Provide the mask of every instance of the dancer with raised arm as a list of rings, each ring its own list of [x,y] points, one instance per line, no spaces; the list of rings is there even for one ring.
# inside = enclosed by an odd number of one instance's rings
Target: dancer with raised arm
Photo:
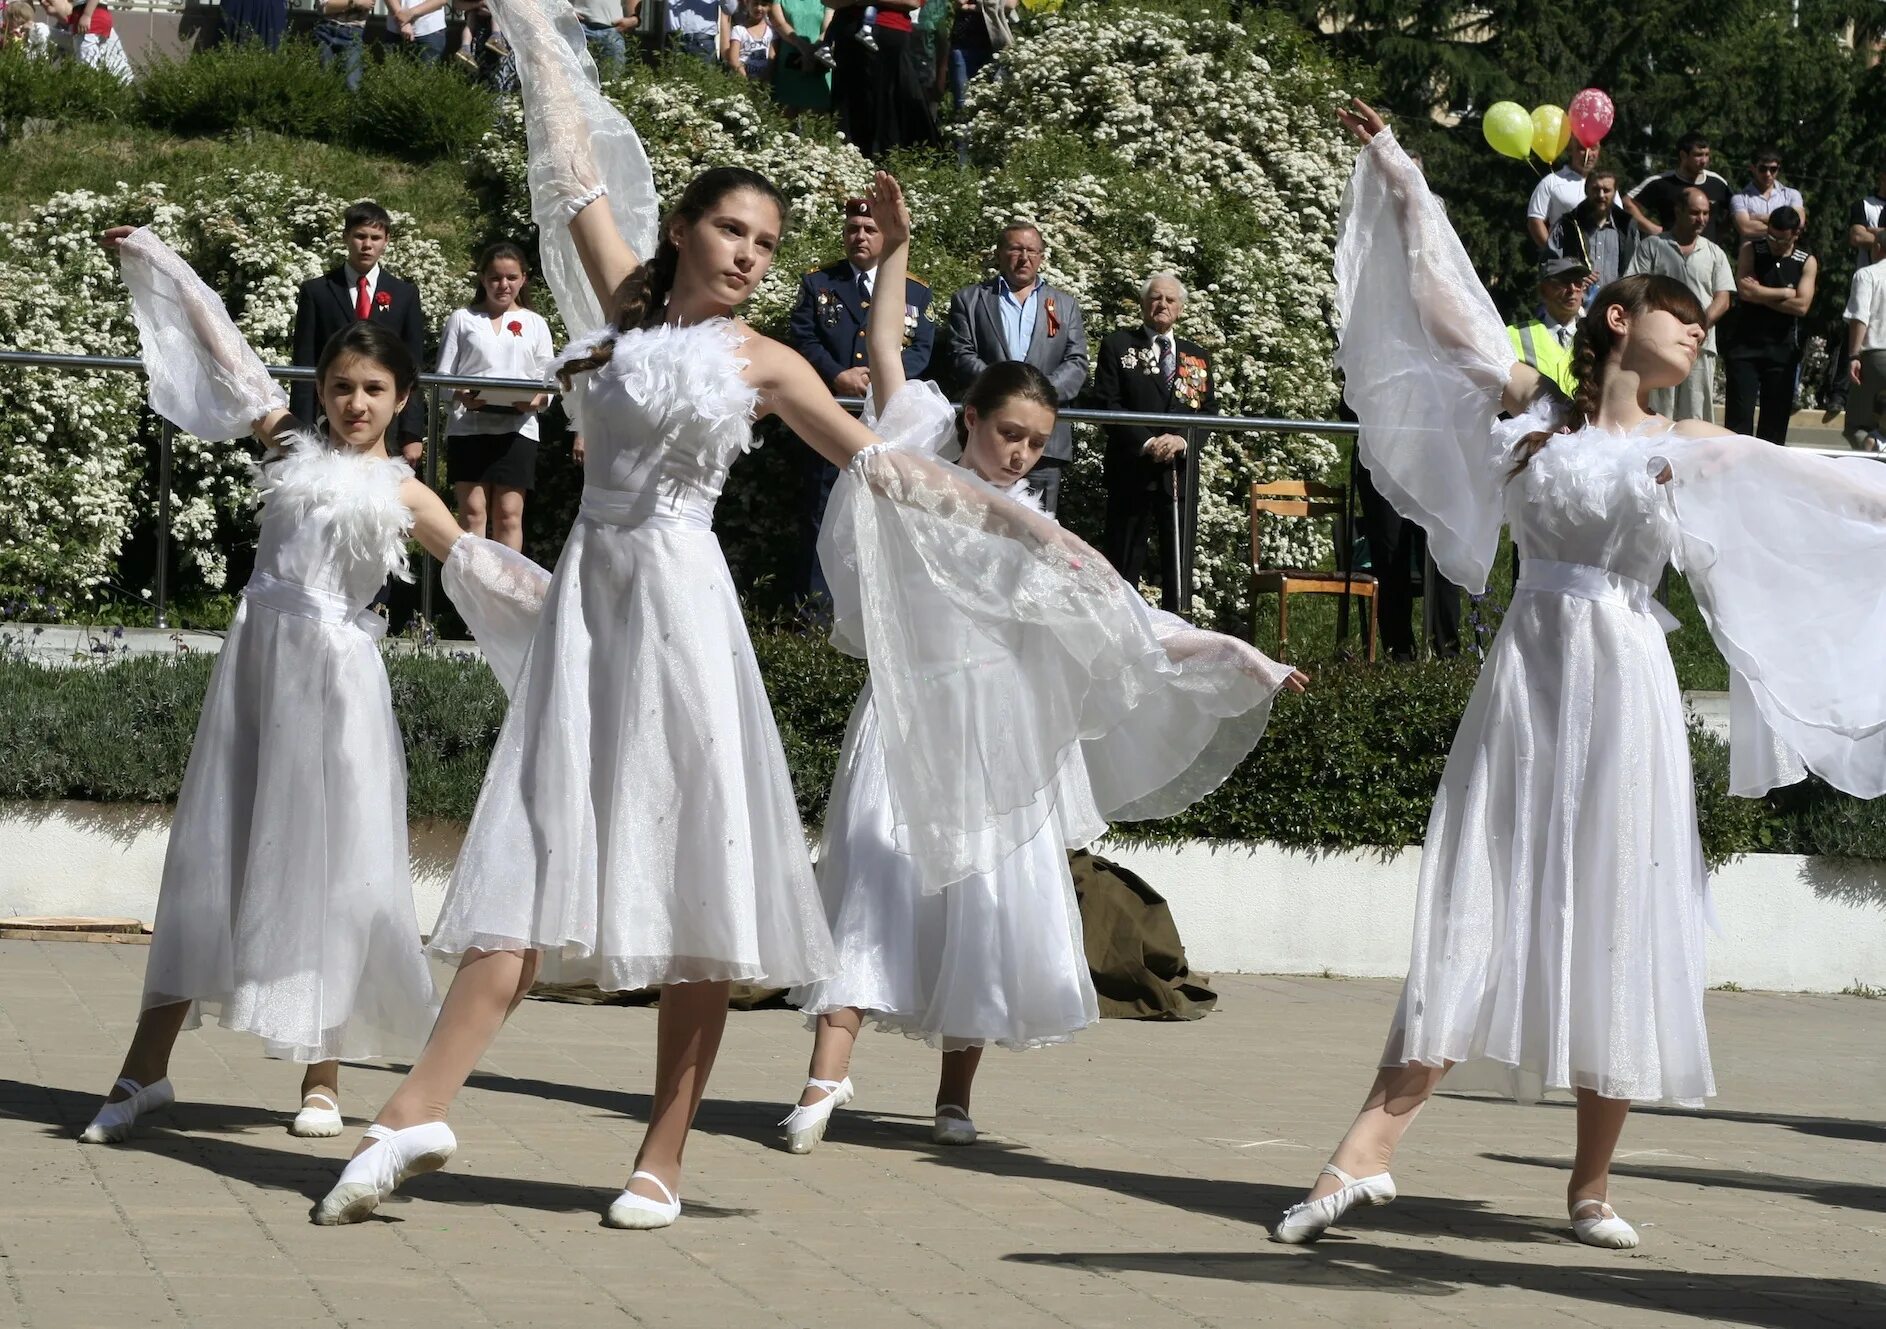
[[[977,1135],[969,1110],[973,1082],[985,1045],[1024,1049],[1067,1041],[1099,1016],[1066,851],[1089,843],[1114,808],[1097,805],[1086,752],[1075,746],[1064,759],[1048,814],[1029,837],[992,866],[937,890],[926,890],[920,870],[899,844],[898,792],[888,771],[878,709],[868,686],[853,709],[829,803],[817,874],[834,935],[840,969],[834,977],[791,994],[817,1035],[804,1093],[782,1124],[788,1151],[806,1154],[823,1138],[835,1110],[851,1100],[850,1057],[863,1021],[925,1041],[943,1053],[931,1135],[936,1144],[971,1144]],[[1260,738],[1276,690],[1303,688],[1304,676],[1241,643],[1151,611],[1132,593],[1119,601],[1126,617],[1141,617],[1174,657],[1172,688],[1184,687],[1204,719],[1185,736],[1221,778]],[[1023,481],[1054,430],[1059,394],[1039,370],[1018,361],[986,369],[966,391],[961,466],[1021,502],[1031,501]],[[929,621],[930,654],[949,669],[929,680],[930,690],[977,710],[993,700],[975,689],[977,679],[1027,673],[1010,633],[978,631],[973,617],[950,605]],[[936,424],[928,438],[900,428],[889,431],[935,451],[957,440],[953,414],[931,383],[905,382],[901,360],[902,312],[886,301],[873,309],[866,330],[874,396],[887,420],[927,414]],[[910,218],[896,180],[880,174],[869,205],[886,243],[879,270],[895,289],[909,262]],[[1108,788],[1108,762],[1177,768],[1187,759],[1136,746],[1173,737],[1164,711],[1153,734],[1118,725],[1092,763]],[[844,562],[842,518],[823,551],[829,564]],[[1189,786],[1193,796],[1208,792],[1202,777]],[[844,583],[838,599],[849,602],[853,584]]]
[[[270,1054],[306,1064],[295,1136],[339,1135],[339,1061],[410,1052],[424,1041],[438,1003],[420,944],[409,876],[403,753],[378,646],[385,622],[366,608],[390,572],[406,576],[408,533],[447,564],[449,586],[499,578],[511,622],[529,618],[548,574],[497,546],[462,534],[439,498],[386,452],[385,437],[415,383],[418,371],[404,345],[378,325],[359,322],[333,338],[317,364],[317,393],[327,419],[321,434],[289,415],[286,397],[239,334],[217,296],[152,231],[121,226],[101,238],[122,257],[155,412],[203,439],[256,435],[270,445],[257,479],[262,511],[255,566],[212,672],[169,838],[137,1029],[114,1090],[80,1138],[101,1144],[123,1141],[141,1115],[174,1101],[167,1070],[176,1039],[205,1015],[263,1039]]]
[[[1308,1196],[1277,1223],[1279,1241],[1312,1242],[1356,1204],[1388,1204],[1397,1194],[1388,1169],[1399,1140],[1442,1078],[1531,1100],[1548,1091],[1575,1095],[1577,1146],[1567,1190],[1574,1237],[1595,1247],[1634,1248],[1638,1234],[1609,1204],[1610,1163],[1632,1102],[1701,1104],[1715,1089],[1703,1018],[1707,895],[1682,703],[1663,633],[1672,623],[1649,591],[1672,560],[1687,576],[1734,677],[1733,791],[1752,795],[1811,770],[1862,798],[1886,793],[1886,686],[1875,660],[1886,622],[1875,574],[1886,562],[1886,471],[1773,448],[1700,421],[1671,422],[1648,411],[1648,392],[1683,381],[1703,343],[1702,312],[1685,286],[1661,276],[1628,277],[1607,285],[1582,321],[1573,352],[1578,388],[1570,403],[1513,356],[1499,317],[1422,177],[1373,110],[1359,102],[1340,118],[1363,146],[1344,203],[1336,261],[1346,394],[1361,423],[1359,447],[1382,493],[1425,528],[1442,574],[1473,591],[1483,590],[1503,522],[1511,527],[1522,559],[1520,580],[1456,735],[1425,838],[1409,972],[1372,1090]]]

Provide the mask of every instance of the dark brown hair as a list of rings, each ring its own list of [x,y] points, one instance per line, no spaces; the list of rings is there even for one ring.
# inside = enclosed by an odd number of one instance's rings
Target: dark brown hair
[[[959,419],[959,443],[968,441],[967,409],[972,408],[983,418],[1018,398],[1044,406],[1057,420],[1060,404],[1058,392],[1051,381],[1039,368],[1022,361],[1001,361],[987,367],[973,381],[963,397],[964,414]]]
[[[716,167],[696,176],[660,223],[658,247],[624,281],[614,295],[613,327],[618,334],[661,324],[676,275],[679,251],[672,238],[676,228],[694,225],[731,194],[748,190],[770,200],[780,213],[782,229],[789,217],[789,205],[776,186],[762,174],[740,167]],[[565,364],[559,372],[559,381],[567,392],[575,375],[607,363],[614,351],[614,338],[599,343],[589,356]]]
[[[317,385],[322,384],[334,362],[343,356],[357,356],[378,365],[392,375],[398,394],[408,396],[416,384],[418,369],[410,351],[398,335],[383,325],[365,320],[358,320],[348,324],[330,338],[319,355],[315,368]]]
[[[523,248],[509,241],[498,241],[486,247],[479,256],[476,264],[473,295],[467,307],[476,308],[485,298],[483,278],[494,262],[505,259],[516,262],[524,280],[517,298],[517,305],[527,309],[532,308],[530,280],[533,272]]]
[[[1573,343],[1571,372],[1575,381],[1567,423],[1573,430],[1595,421],[1600,406],[1609,359],[1616,346],[1616,339],[1606,319],[1610,308],[1620,307],[1635,318],[1657,310],[1667,311],[1687,323],[1704,324],[1704,310],[1688,287],[1678,280],[1658,274],[1640,274],[1621,278],[1606,285],[1580,321]],[[1517,462],[1511,474],[1524,470],[1534,455],[1550,441],[1555,431],[1542,429],[1523,437],[1517,448]]]

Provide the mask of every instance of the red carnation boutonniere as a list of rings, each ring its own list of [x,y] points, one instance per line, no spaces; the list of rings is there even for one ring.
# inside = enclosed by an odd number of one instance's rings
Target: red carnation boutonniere
[[[515,337],[521,337],[523,334],[523,328],[522,323],[516,320],[508,321],[506,326],[508,331]]]
[[[1058,335],[1061,325],[1053,297],[1046,297],[1044,305],[1047,322],[1047,335],[1050,339]]]
[[[386,291],[380,291],[376,293],[375,301],[376,306],[382,310],[390,308],[392,302],[390,293]]]

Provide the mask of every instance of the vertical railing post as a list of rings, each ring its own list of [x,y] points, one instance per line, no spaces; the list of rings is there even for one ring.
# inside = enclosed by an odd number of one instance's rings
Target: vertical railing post
[[[1437,569],[1431,554],[1426,548],[1424,542],[1423,567],[1422,571],[1423,627],[1423,640],[1417,651],[1418,656],[1425,658],[1433,654],[1438,625],[1437,590]]]
[[[444,437],[443,415],[441,409],[441,388],[435,384],[428,388],[428,424],[426,448],[422,463],[423,479],[428,488],[437,490],[439,478],[439,459]],[[435,563],[429,552],[422,551],[421,569],[420,610],[426,634],[434,634],[434,593]]]
[[[169,578],[168,574],[174,429],[170,420],[160,418],[157,493],[157,520],[155,538],[155,626],[160,629],[168,629]]]
[[[1180,479],[1182,498],[1179,504],[1179,514],[1177,547],[1179,567],[1180,615],[1189,618],[1192,614],[1197,530],[1198,484],[1200,469],[1199,446],[1199,430],[1188,426],[1184,435],[1186,443],[1183,466],[1174,472]]]

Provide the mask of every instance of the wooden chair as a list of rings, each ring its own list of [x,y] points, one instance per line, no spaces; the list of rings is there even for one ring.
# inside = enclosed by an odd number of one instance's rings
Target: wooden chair
[[[1268,569],[1261,566],[1261,526],[1263,517],[1340,518],[1344,512],[1344,490],[1309,481],[1290,480],[1251,485],[1249,527],[1252,568],[1252,630],[1256,641],[1257,597],[1272,592],[1278,596],[1278,654],[1287,658],[1289,597],[1296,594],[1351,595],[1367,602],[1366,632],[1368,661],[1377,659],[1378,622],[1376,577],[1367,573],[1291,568]],[[1347,551],[1338,550],[1339,562]]]

